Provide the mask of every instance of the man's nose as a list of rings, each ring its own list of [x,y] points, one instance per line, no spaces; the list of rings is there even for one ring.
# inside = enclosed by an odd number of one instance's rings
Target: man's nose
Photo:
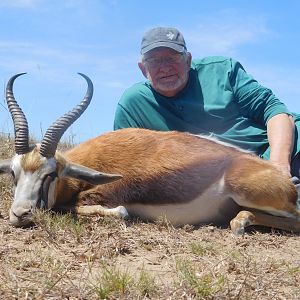
[[[173,68],[172,67],[172,64],[165,58],[163,58],[160,63],[160,68],[169,69]]]

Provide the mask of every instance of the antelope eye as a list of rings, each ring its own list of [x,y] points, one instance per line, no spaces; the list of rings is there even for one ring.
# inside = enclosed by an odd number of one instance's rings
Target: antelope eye
[[[58,175],[56,171],[55,171],[53,172],[52,172],[48,174],[44,177],[43,181],[45,181],[45,179],[50,177],[52,182]]]
[[[58,176],[57,172],[55,171],[47,175],[49,176],[53,178],[53,179]]]
[[[58,175],[56,171],[53,172],[48,174],[44,176],[42,184],[42,187],[47,179],[49,180],[50,178],[50,181],[53,181]]]

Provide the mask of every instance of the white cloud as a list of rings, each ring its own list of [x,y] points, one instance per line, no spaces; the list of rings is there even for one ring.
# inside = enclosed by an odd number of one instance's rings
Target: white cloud
[[[191,49],[194,54],[199,55],[216,54],[231,55],[237,52],[238,47],[244,44],[256,42],[263,38],[272,34],[267,28],[266,24],[266,20],[263,16],[259,16],[248,18],[237,15],[235,12],[229,11],[223,11],[214,15],[208,19],[202,19],[201,23],[195,28],[191,30],[189,29],[184,32],[185,37],[188,44],[188,48]]]
[[[121,54],[108,57],[101,57],[98,53],[102,50],[98,47],[93,45],[69,44],[60,44],[60,47],[52,46],[46,46],[19,41],[0,41],[0,56],[5,57],[5,60],[0,60],[0,64],[2,71],[5,70],[10,71],[16,69],[35,69],[38,67],[46,66],[58,69],[60,66],[63,71],[67,68],[78,67],[84,66],[84,68],[88,68],[94,70],[100,70],[103,72],[114,74],[120,69],[120,64],[125,65],[131,64],[133,60],[135,63],[135,57],[125,57]]]
[[[99,56],[97,46],[76,44],[76,43],[60,45],[59,47],[54,45],[50,46],[35,45],[31,43],[19,41],[2,41],[0,44],[0,56],[5,57],[5,60],[0,60],[0,79],[4,84],[12,74],[23,72],[27,72],[30,76],[32,82],[41,82],[41,84],[47,84],[53,85],[58,82],[62,82],[71,90],[70,86],[74,86],[74,81],[78,79],[78,84],[81,84],[80,78],[76,78],[75,73],[80,72],[85,73],[93,79],[95,86],[99,86],[99,88],[107,93],[119,94],[137,78],[139,74],[133,57],[128,57],[124,58],[122,54],[111,57],[103,57]],[[118,74],[118,80],[116,80],[116,74]],[[136,68],[131,67],[133,63]],[[120,64],[124,67],[120,69]]]

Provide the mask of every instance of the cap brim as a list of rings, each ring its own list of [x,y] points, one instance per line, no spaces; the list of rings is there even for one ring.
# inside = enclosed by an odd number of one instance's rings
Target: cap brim
[[[177,43],[163,42],[156,42],[152,44],[147,46],[142,49],[141,50],[141,54],[143,55],[151,50],[155,49],[156,48],[163,47],[170,48],[176,51],[177,52],[182,53],[187,49],[184,46],[176,44]]]

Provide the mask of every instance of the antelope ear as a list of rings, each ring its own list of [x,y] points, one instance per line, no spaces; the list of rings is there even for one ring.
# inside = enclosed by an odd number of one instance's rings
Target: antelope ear
[[[61,175],[61,176],[70,177],[81,180],[85,181],[94,185],[97,185],[107,183],[118,180],[122,178],[122,175],[116,174],[112,174],[102,173],[87,167],[75,164],[69,163],[67,163]]]
[[[8,159],[0,161],[0,174],[3,173],[10,173],[12,171],[11,166],[11,159]]]

